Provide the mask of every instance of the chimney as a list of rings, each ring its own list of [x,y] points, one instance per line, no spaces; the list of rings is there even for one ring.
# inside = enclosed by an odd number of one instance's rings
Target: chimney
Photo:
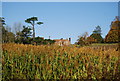
[[[63,38],[60,39],[63,40]]]
[[[71,38],[69,38],[70,43],[71,42]]]

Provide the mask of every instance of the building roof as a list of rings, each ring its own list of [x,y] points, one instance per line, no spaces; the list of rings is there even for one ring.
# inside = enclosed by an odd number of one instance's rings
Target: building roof
[[[67,39],[54,39],[54,41],[70,41]]]

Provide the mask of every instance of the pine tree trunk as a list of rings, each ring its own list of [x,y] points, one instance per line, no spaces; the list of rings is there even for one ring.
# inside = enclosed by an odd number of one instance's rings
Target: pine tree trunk
[[[34,20],[33,23],[33,42],[35,38],[35,31],[34,24]]]

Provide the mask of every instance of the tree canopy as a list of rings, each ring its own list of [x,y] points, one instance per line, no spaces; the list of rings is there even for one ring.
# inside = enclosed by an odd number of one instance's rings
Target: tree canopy
[[[2,26],[5,25],[5,18],[1,17],[0,18],[0,24],[2,24]]]
[[[101,31],[101,27],[99,25],[94,29],[93,33],[90,35],[90,39],[91,38],[94,40],[90,42],[94,43],[102,43],[103,41],[103,39],[101,35],[102,34]]]
[[[108,43],[116,43],[120,42],[120,21],[117,20],[111,23],[111,27],[108,33],[105,37],[105,42]]]
[[[103,34],[101,32],[101,27],[99,25],[94,29],[93,34],[101,34],[99,35]]]
[[[33,40],[35,37],[35,26],[36,24],[40,25],[44,23],[42,22],[35,22],[39,20],[38,19],[37,17],[32,17],[27,19],[26,18],[25,22],[31,24],[32,25],[33,35]]]

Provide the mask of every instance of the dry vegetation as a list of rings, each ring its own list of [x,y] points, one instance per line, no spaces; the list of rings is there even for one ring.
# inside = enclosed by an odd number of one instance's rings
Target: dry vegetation
[[[3,51],[2,58],[3,71],[2,69],[3,75],[3,80],[12,79],[54,79],[79,79],[83,80],[88,79],[98,80],[109,79],[113,80],[116,79],[120,79],[120,68],[119,56],[119,52],[116,45],[116,48],[110,48],[105,50],[104,47],[102,47],[98,49],[94,48],[86,47],[77,48],[73,46],[74,47],[62,46],[56,46],[52,45],[50,46],[46,45],[36,46],[31,45],[15,44],[3,44]]]

